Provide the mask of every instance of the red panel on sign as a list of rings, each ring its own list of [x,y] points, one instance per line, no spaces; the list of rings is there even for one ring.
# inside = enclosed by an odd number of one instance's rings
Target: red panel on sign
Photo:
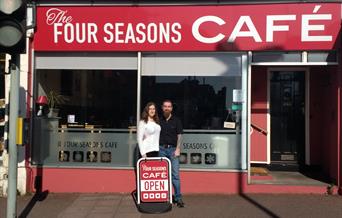
[[[142,202],[165,202],[169,200],[169,180],[170,182],[169,173],[169,165],[167,161],[158,159],[159,160],[148,160],[144,161],[144,160],[139,163],[139,176],[140,180],[138,185],[140,185],[140,198]]]
[[[126,7],[102,6],[46,7],[42,6],[37,8],[37,26],[34,38],[34,47],[36,51],[182,51],[232,51],[255,50],[310,50],[331,49],[335,47],[340,29],[341,13],[341,4],[335,3],[323,3],[319,4],[307,3],[297,4],[236,5],[208,6],[174,6]]]

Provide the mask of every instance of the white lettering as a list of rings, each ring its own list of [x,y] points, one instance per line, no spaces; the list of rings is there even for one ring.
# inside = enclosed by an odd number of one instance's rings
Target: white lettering
[[[312,31],[323,31],[325,30],[325,26],[323,25],[310,25],[310,21],[313,20],[330,20],[332,19],[332,15],[330,14],[313,14],[311,15],[302,15],[302,28],[301,39],[303,42],[312,41],[332,41],[332,36],[330,35],[325,35],[315,36],[309,35],[309,32]]]
[[[318,11],[321,7],[321,5],[316,5],[314,8],[313,13],[317,13]]]
[[[122,43],[125,41],[119,37],[121,36],[125,33],[121,30],[120,31],[120,27],[123,27],[124,25],[124,23],[116,23],[115,26],[115,42],[118,43]]]
[[[92,40],[93,38],[93,42],[98,43],[98,41],[96,35],[96,34],[98,30],[97,25],[94,23],[89,23],[88,26],[88,43],[91,43],[92,42],[91,38]],[[84,29],[83,31],[85,31]]]
[[[270,16],[267,16],[266,19],[266,31],[267,29],[266,36],[266,41],[269,42],[273,42],[273,38],[275,30],[276,31],[289,31],[289,26],[287,25],[274,25],[274,21],[283,21],[296,20],[296,15],[274,15]]]
[[[220,41],[224,38],[224,34],[220,33],[214,37],[206,37],[202,35],[201,34],[199,30],[201,25],[205,22],[213,22],[221,26],[221,25],[225,24],[225,21],[220,18],[216,16],[203,16],[205,17],[198,18],[193,24],[192,29],[192,33],[196,40],[197,40],[204,43],[216,43]]]
[[[58,43],[58,35],[62,35],[63,34],[60,30],[59,32],[58,26],[59,27],[63,25],[60,23],[54,23],[54,43]]]
[[[260,42],[262,41],[260,36],[256,29],[254,24],[249,16],[241,16],[234,28],[228,40],[230,43],[234,42],[237,37],[253,37],[256,42]],[[242,28],[244,24],[246,24],[249,30],[250,31],[241,31]]]
[[[131,23],[128,23],[127,29],[126,32],[125,43],[128,43],[130,41],[131,43],[135,43],[136,42],[135,39],[133,28]]]
[[[86,41],[89,43],[98,43],[98,40],[96,35],[98,30],[97,25],[94,23],[77,23],[73,24],[71,23],[67,23],[63,25],[62,23],[55,23],[54,26],[54,42],[57,43],[59,42],[59,36],[64,36],[64,41],[67,43],[71,43],[75,42],[80,43],[80,44],[85,42]],[[62,31],[60,27],[64,27]]]
[[[166,43],[169,43],[170,41],[170,23],[166,23],[166,25],[160,25],[159,32],[160,37],[159,38],[159,43],[163,43],[164,39]]]
[[[86,28],[86,23],[83,23],[81,24],[82,26],[81,30],[79,28],[79,24],[77,22],[76,27],[76,40],[78,43],[82,43],[85,42],[86,38],[86,33],[85,31],[81,31],[83,30],[87,29]]]
[[[72,43],[74,40],[74,26],[70,23],[68,23],[64,25],[64,38],[65,42],[70,43]]]
[[[144,31],[146,28],[145,24],[141,23],[139,23],[138,25],[137,23],[136,30],[138,35],[141,35],[137,37],[136,40],[139,43],[144,43],[146,39],[146,36]]]
[[[150,173],[144,173],[142,174],[143,178],[147,179],[149,178],[153,178],[155,179],[160,178],[164,179],[167,178],[167,173],[165,172],[152,172]]]
[[[218,43],[228,38],[227,43],[235,43],[238,38],[246,37],[257,43],[265,42],[270,43],[277,41],[276,36],[281,34],[286,35],[290,32],[299,31],[293,35],[301,35],[301,42],[321,42],[333,40],[333,35],[327,33],[328,25],[329,21],[333,20],[332,14],[317,14],[321,9],[321,5],[316,5],[313,9],[312,14],[294,15],[296,14],[270,15],[260,18],[263,22],[259,22],[255,25],[256,20],[252,20],[253,17],[247,16],[239,16],[236,23],[228,22],[236,19],[231,19],[227,18],[223,19],[220,17],[212,15],[203,16],[196,19],[191,27],[192,34],[195,40],[202,43],[209,44]],[[180,23],[172,23],[168,22],[160,23],[131,23],[119,22],[117,23],[105,23],[102,32],[103,42],[121,44],[119,43],[133,44],[137,43],[141,44],[145,43],[154,44],[159,43],[161,44],[180,43],[182,39],[182,27]],[[51,8],[46,13],[46,23],[53,26],[53,42],[58,43],[62,42],[69,43],[98,43],[98,27],[96,23],[72,23],[73,18],[68,15],[68,11],[57,8]],[[265,25],[265,38],[261,38],[259,33],[261,25]],[[211,33],[204,33],[204,27],[209,24]],[[223,32],[228,29],[232,28],[232,32]]]
[[[104,36],[104,41],[107,43],[112,43],[114,39],[114,36],[111,30],[113,30],[114,26],[110,23],[106,23],[104,26],[104,30],[105,34],[109,35],[108,36]]]
[[[151,169],[152,168],[145,165],[142,165],[143,170],[146,171],[150,171]]]
[[[182,29],[181,28],[181,24],[177,23],[174,23],[171,28],[172,30],[171,29],[172,33],[174,33],[176,36],[177,37],[173,36],[171,38],[172,42],[175,43],[179,43],[181,41],[182,37],[181,33],[178,30]]]
[[[60,9],[56,8],[50,8],[46,13],[46,23],[47,25],[51,25],[55,23],[70,23],[72,21],[72,17],[70,16],[66,16],[67,12],[67,10],[64,11]]]
[[[157,32],[157,25],[154,23],[150,23],[147,27],[147,39],[149,43],[156,43],[158,39]]]

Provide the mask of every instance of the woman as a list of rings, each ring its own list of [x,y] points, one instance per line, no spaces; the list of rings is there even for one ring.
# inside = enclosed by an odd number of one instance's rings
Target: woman
[[[140,151],[140,153],[143,158],[150,157],[158,157],[159,155],[159,139],[161,128],[159,124],[159,119],[158,115],[156,111],[156,107],[155,103],[151,102],[148,102],[143,111],[141,116],[141,120],[139,122],[137,132],[137,139]]]

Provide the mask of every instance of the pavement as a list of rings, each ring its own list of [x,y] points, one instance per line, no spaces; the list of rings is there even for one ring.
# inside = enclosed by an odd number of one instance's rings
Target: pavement
[[[196,218],[251,217],[255,218],[262,217],[308,217],[313,218],[317,217],[332,218],[342,217],[342,196],[336,195],[294,194],[267,194],[213,195],[204,194],[184,195],[183,199],[186,205],[184,209],[173,206],[172,210],[168,212],[160,214],[150,214],[140,213],[137,208],[133,197],[129,194],[108,193],[84,194],[75,193],[69,194],[60,194],[44,192],[40,194],[20,196],[17,197],[17,217],[48,218],[78,218],[85,217],[90,218],[95,217],[104,218],[108,217],[123,218],[138,218],[161,217],[166,218],[170,217],[179,218]],[[6,210],[7,198],[0,197],[0,217],[6,217]]]

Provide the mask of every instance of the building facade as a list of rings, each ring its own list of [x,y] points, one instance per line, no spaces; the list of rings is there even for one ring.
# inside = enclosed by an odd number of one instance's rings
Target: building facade
[[[340,140],[341,100],[341,47],[340,29],[341,21],[341,3],[315,1],[311,2],[292,1],[254,4],[244,1],[206,3],[201,5],[184,1],[173,5],[157,2],[125,2],[121,4],[71,1],[55,4],[38,0],[36,7],[36,26],[30,37],[26,107],[30,128],[25,158],[28,191],[47,190],[54,192],[132,192],[135,188],[135,164],[137,159],[136,124],[142,109],[147,102],[153,101],[160,105],[164,99],[171,99],[174,103],[175,114],[182,120],[184,131],[180,160],[182,188],[184,193],[294,192],[306,192],[325,193],[327,184],[332,183],[341,188],[341,144]],[[285,179],[279,184],[276,173],[284,169],[299,173],[304,178],[293,183]],[[50,100],[54,97],[55,106],[37,100],[44,95]],[[312,177],[317,183],[306,183],[306,177]],[[253,171],[260,168],[265,169],[266,175]],[[57,114],[51,114],[54,108],[58,108]]]

